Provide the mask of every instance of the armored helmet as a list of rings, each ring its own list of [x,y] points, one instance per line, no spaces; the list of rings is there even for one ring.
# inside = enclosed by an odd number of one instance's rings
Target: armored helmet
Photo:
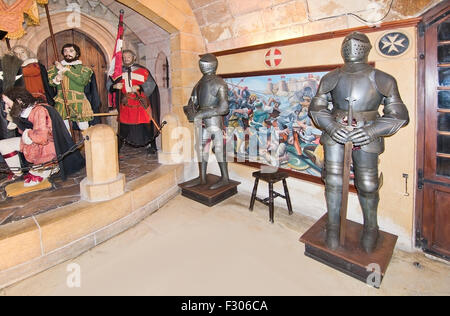
[[[345,62],[368,62],[368,56],[372,47],[369,38],[364,34],[360,32],[353,32],[347,36],[346,36],[342,44],[342,48],[341,53],[343,58]]]
[[[201,72],[206,75],[207,74],[215,74],[216,71],[218,66],[218,61],[216,57],[212,54],[206,54],[200,59],[199,64]]]

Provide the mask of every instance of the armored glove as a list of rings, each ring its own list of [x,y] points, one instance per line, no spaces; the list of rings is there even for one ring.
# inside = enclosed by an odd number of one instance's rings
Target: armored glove
[[[335,122],[332,122],[324,128],[325,132],[336,142],[341,144],[345,144],[348,140],[349,134],[348,136],[349,131],[346,128]]]
[[[390,136],[394,134],[403,126],[409,121],[390,117],[383,117],[377,119],[374,124],[370,125],[360,128],[354,130],[348,134],[348,140],[352,141],[355,146],[361,146],[366,145],[376,140],[377,138]]]
[[[348,134],[348,140],[352,142],[354,146],[361,146],[366,145],[370,143],[376,139],[377,137],[374,132],[370,127],[365,127],[361,128],[358,128],[352,131]]]
[[[197,113],[192,105],[186,105],[188,106],[184,106],[183,108],[185,115],[186,115],[189,122],[193,122],[196,114]]]

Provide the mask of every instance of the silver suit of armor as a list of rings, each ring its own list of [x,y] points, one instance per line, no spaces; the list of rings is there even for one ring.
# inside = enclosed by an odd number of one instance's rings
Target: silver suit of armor
[[[229,113],[229,108],[227,95],[228,89],[227,85],[223,79],[216,75],[218,64],[217,58],[211,54],[206,54],[199,60],[199,66],[203,76],[193,89],[189,103],[184,109],[187,116],[190,121],[194,121],[196,133],[196,152],[199,159],[199,177],[192,182],[190,186],[202,184],[206,184],[206,175],[209,152],[208,144],[210,140],[214,146],[214,150],[221,172],[221,179],[210,187],[210,189],[216,189],[229,183],[228,167],[226,161],[223,137],[223,117]]]
[[[334,249],[339,245],[339,234],[340,212],[342,197],[342,183],[344,144],[350,140],[354,147],[352,154],[356,186],[360,203],[364,214],[364,233],[362,239],[362,246],[366,252],[371,252],[375,248],[378,236],[377,211],[379,196],[378,157],[384,150],[384,137],[391,136],[410,121],[408,112],[399,94],[396,81],[392,76],[374,68],[368,64],[368,56],[372,46],[366,35],[358,32],[353,32],[344,39],[341,52],[345,63],[343,67],[329,73],[322,78],[317,94],[313,99],[309,108],[309,114],[316,126],[324,131],[320,142],[324,145],[325,157],[324,179],[328,212],[327,243],[328,247]],[[379,106],[383,104],[383,114],[379,115]],[[349,118],[352,122],[349,129]]]

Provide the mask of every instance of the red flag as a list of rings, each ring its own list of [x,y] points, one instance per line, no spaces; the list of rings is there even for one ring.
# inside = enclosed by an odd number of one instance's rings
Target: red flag
[[[114,50],[113,55],[108,73],[108,76],[110,76],[114,83],[122,74],[122,56],[123,34],[124,34],[123,19],[124,12],[122,9],[120,13],[117,36]],[[116,102],[115,93],[109,93],[109,107],[115,108],[119,105]]]

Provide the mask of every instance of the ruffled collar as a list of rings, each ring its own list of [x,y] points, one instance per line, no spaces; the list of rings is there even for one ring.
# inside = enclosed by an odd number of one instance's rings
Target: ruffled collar
[[[28,119],[29,115],[30,117],[31,112],[34,107],[34,105],[28,107],[22,111],[21,116],[23,118]]]
[[[64,66],[69,66],[82,65],[82,61],[81,60],[77,60],[69,63],[70,62],[66,62],[64,59],[62,62],[61,60],[61,64]]]
[[[34,63],[38,63],[38,60],[35,58],[30,58],[32,59],[28,59],[23,62],[22,67],[25,67],[30,64]]]

